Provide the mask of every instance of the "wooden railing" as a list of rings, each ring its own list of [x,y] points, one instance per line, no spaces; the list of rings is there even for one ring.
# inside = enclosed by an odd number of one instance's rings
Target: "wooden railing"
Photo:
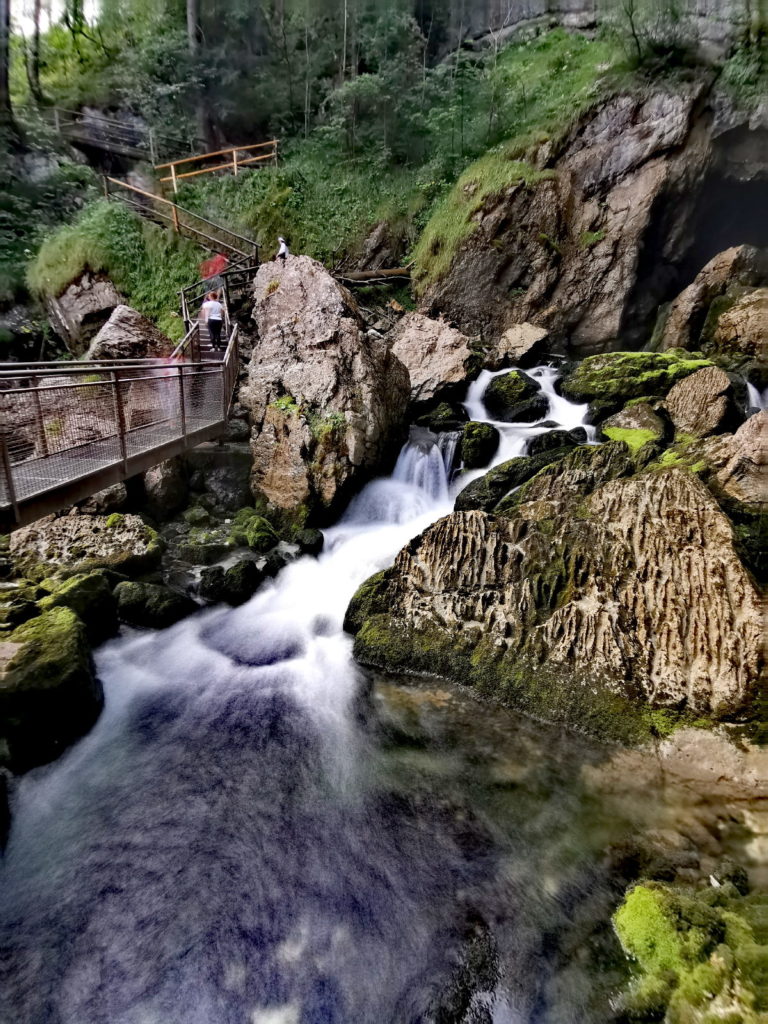
[[[212,253],[226,253],[235,263],[259,264],[259,243],[181,207],[169,200],[123,181],[108,176],[104,178],[105,196],[126,203],[143,216],[159,223],[190,239]]]
[[[186,152],[194,148],[192,140],[161,133],[141,123],[132,124],[128,121],[95,114],[88,111],[74,110],[58,107],[45,109],[43,115],[54,127],[57,133],[75,143],[139,159],[145,159],[154,164],[163,157]]]
[[[267,142],[229,148],[188,157],[166,163],[155,165],[155,171],[170,170],[169,174],[159,179],[161,183],[172,183],[174,195],[178,190],[178,184],[180,180],[221,171],[231,171],[236,177],[242,168],[260,164],[277,163],[278,151],[278,140],[274,139]],[[196,166],[212,160],[219,161],[212,166]],[[240,154],[256,152],[263,151],[256,155],[248,157]]]

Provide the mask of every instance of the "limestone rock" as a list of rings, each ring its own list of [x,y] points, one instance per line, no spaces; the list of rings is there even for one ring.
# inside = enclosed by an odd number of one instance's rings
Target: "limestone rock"
[[[486,366],[491,369],[499,369],[507,365],[522,367],[530,367],[535,365],[539,357],[544,353],[548,337],[548,330],[531,323],[512,324],[501,334],[497,342],[492,345],[487,355]]]
[[[126,485],[121,481],[93,494],[78,505],[81,512],[85,514],[106,514],[122,510],[127,503],[128,497]]]
[[[64,341],[72,355],[79,357],[84,353],[93,338],[123,300],[113,283],[103,276],[85,273],[79,279],[68,286],[62,294],[55,298],[46,298],[46,305],[51,324],[56,332]]]
[[[675,384],[666,397],[665,407],[674,425],[679,432],[701,437],[728,429],[733,423],[736,413],[732,383],[726,373],[718,367],[705,367]]]
[[[211,603],[226,603],[236,607],[246,602],[254,594],[265,578],[265,573],[251,559],[242,559],[225,570],[223,566],[213,566],[202,571],[200,581],[199,594],[202,599]]]
[[[71,515],[59,518],[47,517],[14,532],[11,537],[10,552],[19,567],[36,573],[38,578],[62,566],[72,573],[91,571],[100,568],[112,569],[128,575],[150,569],[157,565],[161,556],[161,546],[156,532],[147,526],[135,515],[114,513],[108,516]]]
[[[146,471],[143,478],[147,507],[153,518],[162,522],[170,519],[186,505],[189,495],[189,490],[183,463],[180,458],[174,458],[160,463]]]
[[[716,483],[725,495],[758,511],[768,510],[768,410],[764,410],[749,418],[732,436],[708,442],[706,452],[716,467]]]
[[[719,316],[712,340],[712,349],[715,354],[740,358],[755,363],[762,380],[768,379],[768,288],[760,288],[747,293]]]
[[[85,628],[75,613],[67,607],[55,607],[18,627],[0,647],[0,761],[15,772],[24,771],[53,759],[90,728],[98,716],[103,703],[102,689],[94,674]]]
[[[756,286],[768,278],[768,254],[750,246],[745,245],[728,249],[714,257],[697,276],[693,283],[680,294],[671,306],[666,319],[662,335],[662,348],[666,350],[675,348],[696,349],[701,348],[701,337],[707,316],[714,301],[725,294],[729,286]]]
[[[640,443],[663,439],[667,432],[667,423],[647,402],[638,402],[629,405],[619,412],[605,420],[601,425],[602,435],[610,440],[627,440],[627,432],[632,432]]]
[[[183,461],[190,478],[190,484],[196,490],[205,492],[213,501],[216,507],[226,512],[235,512],[251,503],[250,480],[252,462],[250,444],[231,441],[225,444],[206,444],[198,446],[183,457]]]
[[[435,434],[458,431],[463,430],[468,418],[465,409],[459,404],[451,405],[446,402],[442,402],[434,409],[418,417],[415,422],[417,427],[428,430]]]
[[[391,335],[391,350],[409,372],[411,384],[411,401],[415,403],[437,400],[453,393],[480,369],[480,357],[470,346],[470,339],[441,319],[432,319],[412,311],[402,318]]]
[[[248,407],[252,424],[253,467],[251,485],[254,497],[300,521],[310,513],[327,517],[353,488],[374,472],[397,446],[410,393],[408,373],[382,340],[366,337],[353,298],[315,261],[302,255],[282,263],[262,263],[255,281],[255,317],[260,334],[249,365],[247,386],[241,389],[241,401]]]
[[[130,307],[121,304],[116,306],[109,318],[90,344],[85,358],[91,360],[159,358],[170,356],[174,346],[170,339],[156,328],[148,318]]]
[[[569,486],[568,460],[531,480],[512,518],[491,517],[480,511],[454,513],[433,526],[403,549],[367,600],[369,614],[356,638],[355,651],[363,663],[393,670],[427,671],[450,675],[540,717],[565,721],[576,727],[627,736],[634,711],[645,706],[687,709],[697,714],[728,715],[747,710],[756,695],[762,631],[760,595],[735,552],[732,527],[705,486],[694,475],[679,469],[607,480],[580,500]]]
[[[118,584],[115,590],[118,615],[121,621],[133,626],[161,629],[172,625],[196,611],[198,606],[190,599],[162,585],[126,581]]]

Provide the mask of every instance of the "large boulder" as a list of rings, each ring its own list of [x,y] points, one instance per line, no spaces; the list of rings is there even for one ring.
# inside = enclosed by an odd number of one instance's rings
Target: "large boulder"
[[[63,580],[43,581],[43,586],[50,592],[39,601],[39,609],[44,612],[56,607],[67,607],[76,613],[86,628],[89,641],[93,644],[97,644],[117,633],[118,625],[115,602],[107,573],[100,571],[74,575]]]
[[[114,309],[107,321],[95,336],[84,358],[91,360],[130,359],[160,358],[170,356],[174,346],[173,342],[165,335],[146,317],[131,307],[121,304]]]
[[[702,335],[713,304],[730,290],[746,287],[754,288],[768,280],[768,252],[744,245],[728,249],[714,257],[697,276],[692,284],[681,293],[672,303],[665,320],[661,337],[662,348],[666,350],[678,348],[700,350],[702,346]]]
[[[673,386],[665,400],[665,409],[678,432],[700,437],[730,429],[736,421],[737,413],[733,386],[727,374],[719,367],[706,367],[683,379]]]
[[[416,286],[422,293],[421,308],[428,316],[441,311],[468,334],[500,335],[513,324],[531,323],[550,332],[553,344],[567,341],[578,356],[645,341],[647,327],[670,283],[659,269],[680,263],[694,239],[694,233],[680,229],[692,215],[712,161],[713,139],[706,130],[693,130],[699,88],[673,90],[661,89],[645,95],[620,95],[590,110],[558,144],[548,141],[530,152],[525,166],[499,152],[492,173],[506,183],[484,194],[489,175],[488,160],[469,167],[447,201],[454,205],[443,235],[438,218],[426,228],[416,272]],[[462,218],[467,227],[456,244],[456,218]]]
[[[131,626],[161,629],[170,626],[198,610],[198,606],[193,600],[162,585],[136,582],[123,581],[115,589],[115,597],[117,601],[117,612],[120,620]]]
[[[72,355],[79,358],[85,352],[93,338],[108,320],[115,308],[123,302],[122,297],[109,279],[101,275],[86,273],[72,283],[57,297],[50,297],[45,300],[50,321],[55,331],[64,341]]]
[[[363,589],[347,620],[358,629],[354,651],[363,664],[401,671],[424,671],[448,675],[540,717],[625,739],[648,735],[647,708],[685,709],[691,713],[719,717],[748,712],[757,692],[762,636],[761,595],[736,553],[732,526],[698,477],[680,467],[606,479],[605,453],[592,456],[580,450],[525,485],[509,517],[475,511],[452,513],[409,544],[372,588]],[[576,457],[603,463],[603,478],[592,472],[593,490],[572,487]],[[445,557],[458,550],[462,558]]]
[[[11,537],[10,552],[17,565],[38,579],[62,568],[71,574],[87,572],[101,568],[114,570],[129,575],[154,568],[160,561],[162,550],[158,535],[136,515],[115,513],[108,516],[72,515],[57,518],[49,516],[14,532]]]
[[[253,286],[256,299],[254,314],[259,332],[240,399],[249,409],[252,426],[253,467],[250,486],[257,501],[299,524],[311,516],[321,519],[330,517],[352,490],[396,452],[410,395],[409,373],[382,340],[366,335],[353,298],[319,263],[301,255],[284,263],[262,263]]]
[[[533,367],[539,358],[544,354],[549,336],[547,330],[531,323],[514,324],[507,328],[491,346],[486,355],[485,365],[491,369],[499,369],[505,366]]]
[[[483,395],[483,401],[488,412],[496,421],[509,422],[533,422],[540,419],[547,413],[549,406],[548,401],[541,391],[539,385],[528,375],[518,370],[514,370],[509,373],[493,377]]]
[[[667,422],[648,402],[637,401],[628,404],[624,409],[605,420],[601,425],[601,432],[604,438],[627,443],[632,447],[640,447],[649,442],[662,440],[667,433]]]
[[[478,372],[481,366],[481,355],[471,347],[470,339],[441,319],[432,319],[412,311],[401,319],[390,337],[392,352],[409,371],[411,386],[411,401],[415,403],[428,402],[454,396],[460,391],[467,380]]]
[[[146,471],[143,478],[147,508],[154,519],[162,522],[173,518],[176,513],[186,505],[189,495],[189,488],[183,462],[180,458],[174,458],[160,463]]]
[[[751,290],[740,297],[718,316],[712,332],[711,350],[714,358],[726,362],[728,366],[735,366],[747,372],[752,369],[751,375],[764,386],[768,380],[768,287]]]
[[[468,511],[477,509],[490,512],[514,489],[526,482],[542,469],[567,455],[572,445],[553,449],[529,456],[516,457],[493,468],[481,477],[473,481],[458,494],[454,506],[456,511]]]
[[[24,771],[53,759],[91,727],[99,715],[103,702],[102,687],[95,677],[85,628],[76,614],[68,607],[54,607],[17,628],[0,646],[0,763],[16,772]]]
[[[498,430],[489,423],[471,421],[465,424],[463,428],[460,451],[460,457],[465,469],[481,468],[487,465],[499,447],[500,436]]]
[[[715,480],[722,493],[758,512],[768,511],[768,411],[764,410],[751,417],[731,436],[708,443],[707,452],[717,469]]]

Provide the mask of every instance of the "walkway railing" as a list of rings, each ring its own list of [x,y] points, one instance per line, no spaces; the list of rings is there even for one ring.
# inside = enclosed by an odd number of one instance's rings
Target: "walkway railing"
[[[207,293],[212,290],[220,291],[227,319],[229,319],[229,309],[233,298],[240,296],[251,286],[258,267],[258,262],[247,266],[237,265],[225,270],[209,279],[197,282],[184,288],[179,291],[181,316],[188,331],[193,324],[192,311],[200,307]]]
[[[224,432],[239,368],[238,327],[233,327],[224,359],[189,361],[185,348],[177,359],[72,363],[0,364],[0,527],[6,529],[26,524],[140,472]]]
[[[259,264],[259,244],[225,227],[180,207],[171,201],[123,181],[110,177],[104,177],[105,196],[126,203],[143,216],[173,230],[184,237],[188,238],[214,254],[225,253],[237,264]]]
[[[158,132],[141,123],[132,124],[126,120],[111,118],[86,111],[55,107],[44,110],[43,116],[53,124],[58,134],[75,143],[138,159],[146,159],[154,164],[163,157],[182,153],[194,148],[192,140]]]
[[[168,170],[169,174],[159,179],[161,183],[172,183],[174,195],[178,190],[178,184],[180,180],[221,171],[232,172],[236,177],[242,168],[257,165],[271,164],[276,165],[278,154],[278,140],[274,139],[263,143],[229,148],[183,158],[166,163],[155,165],[155,171]],[[212,166],[200,166],[212,160],[216,161]],[[251,156],[243,155],[249,153],[256,154]]]

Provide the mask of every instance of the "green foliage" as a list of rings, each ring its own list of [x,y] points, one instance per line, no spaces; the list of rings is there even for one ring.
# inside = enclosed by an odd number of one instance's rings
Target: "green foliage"
[[[606,236],[605,230],[600,230],[595,232],[584,232],[579,239],[579,244],[582,249],[589,250],[604,240]]]
[[[270,522],[262,516],[253,508],[243,508],[236,513],[229,536],[230,543],[240,546],[246,546],[255,552],[264,553],[277,544],[280,539]]]
[[[198,275],[199,251],[191,244],[146,221],[128,209],[103,200],[91,203],[73,223],[60,228],[46,239],[28,271],[29,288],[37,295],[57,296],[86,270],[108,275],[130,304],[152,319],[173,339],[183,335],[183,324],[176,312],[179,289],[194,281]]]

